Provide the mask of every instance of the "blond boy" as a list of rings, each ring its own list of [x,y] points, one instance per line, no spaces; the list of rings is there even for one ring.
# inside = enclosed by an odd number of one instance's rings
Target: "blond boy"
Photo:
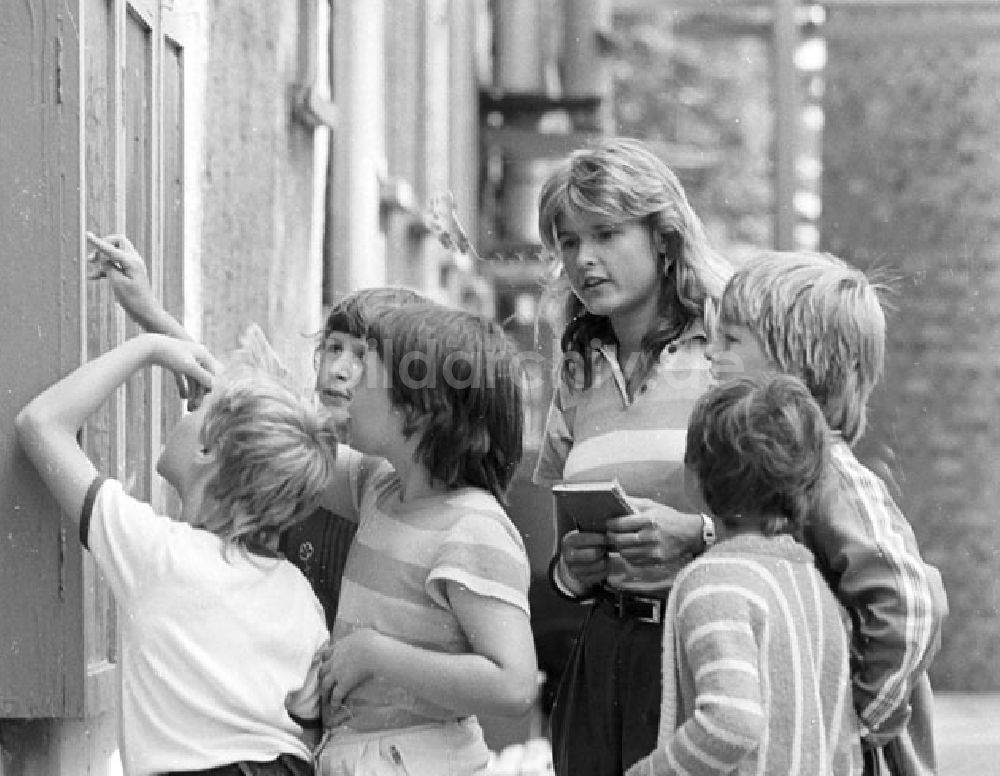
[[[878,773],[884,764],[893,775],[924,776],[935,771],[932,729],[932,697],[925,672],[940,646],[941,626],[948,609],[939,571],[923,562],[911,527],[896,505],[883,481],[859,462],[852,451],[865,429],[868,400],[884,368],[885,320],[877,289],[860,270],[829,254],[802,252],[769,252],[747,262],[728,282],[721,301],[708,354],[717,380],[735,374],[781,371],[801,378],[822,409],[835,437],[831,452],[831,506],[812,517],[805,538],[827,580],[853,620],[852,686],[865,749],[866,773]]]

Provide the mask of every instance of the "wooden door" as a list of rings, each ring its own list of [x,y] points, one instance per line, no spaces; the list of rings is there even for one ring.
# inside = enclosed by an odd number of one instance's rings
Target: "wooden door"
[[[17,51],[0,54],[8,82],[0,84],[3,112],[19,118],[4,123],[2,136],[20,152],[0,155],[0,186],[10,197],[22,190],[23,209],[5,214],[12,236],[3,243],[24,258],[24,273],[8,275],[0,293],[3,317],[12,323],[0,357],[3,374],[16,374],[0,405],[0,423],[8,430],[18,409],[38,391],[86,359],[137,333],[113,302],[105,284],[86,281],[84,231],[126,233],[147,260],[154,288],[174,315],[183,316],[185,93],[188,49],[198,24],[196,3],[179,0],[78,0],[61,3],[56,11],[48,0],[32,0],[6,7],[0,19]],[[0,492],[7,540],[0,543],[0,717],[84,717],[107,711],[117,704],[117,621],[115,603],[68,521],[64,520],[6,433],[0,446]],[[102,473],[122,480],[134,495],[168,507],[164,489],[153,469],[162,438],[182,411],[172,378],[148,370],[131,378],[85,427],[81,442]]]

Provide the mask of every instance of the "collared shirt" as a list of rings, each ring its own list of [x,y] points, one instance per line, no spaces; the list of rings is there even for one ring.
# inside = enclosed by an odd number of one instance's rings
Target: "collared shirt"
[[[685,493],[683,464],[688,420],[695,401],[713,384],[705,354],[706,336],[700,321],[694,323],[676,340],[667,347],[631,396],[613,344],[606,344],[592,354],[593,384],[584,390],[560,378],[550,406],[543,442],[533,478],[536,484],[551,485],[559,481],[592,481],[617,479],[629,495],[651,499],[683,512],[699,511]],[[656,584],[626,579],[618,569],[609,580],[614,587],[638,590],[665,586],[670,580],[661,580]]]

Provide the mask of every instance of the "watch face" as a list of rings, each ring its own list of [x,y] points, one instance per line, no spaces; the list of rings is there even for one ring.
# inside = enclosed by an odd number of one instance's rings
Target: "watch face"
[[[706,548],[712,546],[716,540],[716,534],[714,522],[711,517],[703,512],[701,515],[703,523],[703,540],[706,546]]]

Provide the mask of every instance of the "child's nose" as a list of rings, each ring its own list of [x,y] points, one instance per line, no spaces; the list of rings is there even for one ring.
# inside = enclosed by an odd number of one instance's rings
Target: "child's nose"
[[[578,263],[584,267],[594,267],[598,262],[597,252],[592,244],[588,240],[581,243],[578,252]]]
[[[343,356],[332,357],[328,356],[322,360],[318,376],[321,381],[328,381],[343,382],[349,379],[349,371],[348,360]]]

